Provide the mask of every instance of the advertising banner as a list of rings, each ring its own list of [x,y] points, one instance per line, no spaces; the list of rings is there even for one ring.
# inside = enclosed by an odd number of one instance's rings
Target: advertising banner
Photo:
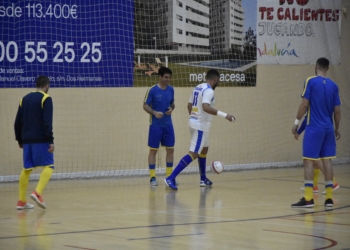
[[[51,87],[133,87],[133,19],[134,10],[133,1],[116,1],[112,0],[94,1],[65,1],[61,0],[51,1],[44,0],[42,1],[1,1],[0,6],[0,88],[34,87],[36,76],[45,75],[50,77]]]
[[[319,57],[325,57],[329,59],[332,64],[340,64],[340,16],[341,0],[259,0],[257,8],[258,13],[257,24],[257,58],[258,64],[314,64]]]

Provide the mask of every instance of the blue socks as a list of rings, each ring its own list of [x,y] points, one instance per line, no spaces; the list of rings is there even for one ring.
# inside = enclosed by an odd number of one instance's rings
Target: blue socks
[[[181,159],[179,163],[173,171],[171,175],[167,178],[170,179],[175,179],[178,174],[184,169],[193,161],[192,157],[188,154],[186,155]]]
[[[206,155],[204,155],[200,154],[198,158],[198,162],[200,174],[200,178],[201,180],[205,180],[206,178]]]

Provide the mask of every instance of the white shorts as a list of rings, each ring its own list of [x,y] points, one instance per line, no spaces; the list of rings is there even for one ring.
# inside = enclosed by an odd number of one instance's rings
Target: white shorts
[[[191,141],[190,150],[188,151],[200,154],[201,150],[202,152],[203,147],[208,147],[209,145],[209,132],[205,132],[200,130],[194,129],[190,127]]]

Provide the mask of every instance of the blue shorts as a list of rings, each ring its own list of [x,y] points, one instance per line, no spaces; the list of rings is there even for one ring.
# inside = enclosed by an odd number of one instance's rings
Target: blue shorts
[[[24,168],[27,169],[31,169],[35,167],[45,167],[50,166],[48,167],[54,168],[54,158],[53,153],[47,152],[50,147],[49,143],[34,143],[32,144],[24,144],[23,147],[23,156]]]
[[[173,126],[161,127],[153,125],[150,125],[149,129],[148,146],[152,149],[158,149],[160,144],[168,148],[173,148],[175,144],[175,137],[174,130]]]
[[[334,130],[333,128],[318,128],[307,126],[305,130],[303,141],[303,159],[315,160],[324,159],[330,159],[336,157],[336,142]]]

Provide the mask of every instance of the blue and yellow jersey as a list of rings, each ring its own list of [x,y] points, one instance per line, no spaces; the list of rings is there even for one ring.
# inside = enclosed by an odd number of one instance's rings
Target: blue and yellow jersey
[[[19,105],[14,127],[16,139],[19,144],[40,143],[48,143],[53,144],[53,129],[52,125],[53,119],[53,106],[51,97],[47,94],[41,91],[35,91],[37,92],[32,92],[23,97]]]
[[[314,127],[325,128],[333,128],[333,114],[335,106],[339,106],[341,103],[340,99],[338,86],[330,79],[325,77],[319,76],[313,76],[315,77],[310,77],[305,81],[305,85],[302,97],[309,100],[309,106],[307,112],[307,124]]]
[[[164,115],[163,117],[159,119],[154,116],[155,115],[150,115],[150,123],[151,125],[155,125],[161,127],[165,127],[171,125],[172,125],[171,115],[169,116],[165,114],[168,109],[174,102],[174,91],[173,87],[169,86],[164,90],[158,87],[158,85],[153,85],[152,87],[147,90],[144,100],[144,102],[148,105],[155,111],[164,113]]]

